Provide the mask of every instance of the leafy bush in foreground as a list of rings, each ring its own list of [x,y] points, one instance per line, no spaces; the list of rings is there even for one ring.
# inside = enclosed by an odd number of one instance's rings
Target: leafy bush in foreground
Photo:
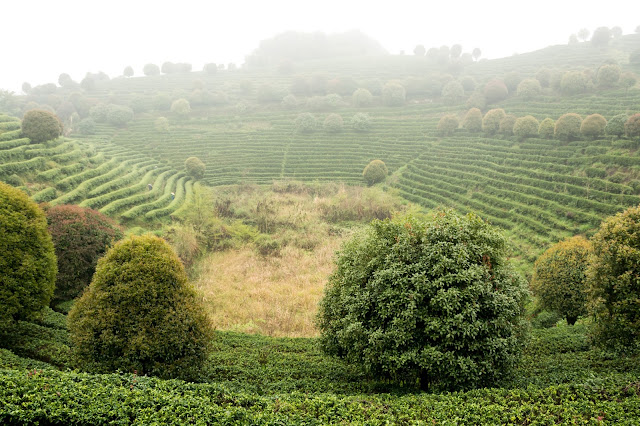
[[[42,110],[30,110],[25,113],[22,123],[22,132],[24,136],[30,139],[32,143],[40,143],[55,139],[62,135],[63,128],[62,124],[56,115],[50,112]]]
[[[47,222],[43,212],[25,193],[0,181],[0,327],[19,319],[32,319],[38,316],[49,303],[53,293],[57,269],[53,243],[47,229]]]
[[[524,303],[527,293],[525,281],[512,270],[505,257],[506,242],[500,233],[475,215],[460,216],[452,211],[440,211],[428,223],[409,217],[395,220],[374,221],[371,226],[344,245],[337,260],[337,270],[330,278],[321,304],[318,319],[322,347],[327,353],[343,358],[377,376],[411,384],[418,382],[423,389],[432,386],[450,388],[489,386],[510,375],[519,357],[525,336]]]
[[[193,289],[188,285],[185,271],[177,256],[165,240],[152,236],[142,236],[120,241],[99,261],[93,280],[87,291],[78,299],[68,315],[69,327],[78,365],[84,369],[97,372],[130,371],[167,378],[196,379],[207,357],[211,334],[203,308]]]
[[[185,160],[185,168],[187,175],[194,177],[196,179],[202,179],[205,175],[206,167],[204,163],[200,159],[196,157],[190,157]]]
[[[370,186],[376,183],[382,182],[388,174],[388,170],[384,162],[380,160],[373,160],[367,165],[363,171],[363,177],[366,183]]]

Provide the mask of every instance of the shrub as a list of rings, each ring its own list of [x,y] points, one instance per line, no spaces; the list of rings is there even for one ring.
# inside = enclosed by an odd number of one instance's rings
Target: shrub
[[[626,91],[635,85],[637,80],[637,76],[632,72],[627,71],[621,74],[619,80],[620,84]]]
[[[80,134],[87,135],[91,135],[95,134],[96,130],[96,124],[94,120],[89,117],[82,120],[78,123],[77,130]]]
[[[517,117],[511,114],[507,114],[500,122],[499,129],[499,133],[506,136],[510,136],[513,135],[513,131]]]
[[[593,253],[587,272],[587,279],[589,290],[590,311],[594,316],[593,336],[596,343],[614,350],[636,352],[640,347],[640,294],[637,275],[640,265],[640,207],[632,207],[623,212],[604,220],[596,234],[592,237]]]
[[[157,65],[149,63],[149,64],[144,65],[143,70],[144,75],[147,76],[159,75],[160,73],[160,69]]]
[[[366,113],[355,113],[351,120],[351,124],[354,130],[362,132],[370,131],[372,123],[370,116]]]
[[[168,378],[197,379],[206,360],[211,337],[211,331],[203,308],[193,288],[188,285],[186,273],[179,259],[166,241],[154,236],[149,235],[123,240],[114,245],[99,262],[93,279],[87,291],[78,299],[69,313],[68,321],[76,364],[83,369],[98,373],[114,372],[118,370]]]
[[[546,117],[540,124],[538,130],[538,134],[540,138],[545,139],[551,139],[554,135],[555,123],[553,119]]]
[[[385,105],[390,106],[400,106],[404,105],[406,97],[406,91],[404,87],[399,83],[395,82],[389,82],[384,85],[382,92],[382,98]]]
[[[557,312],[571,325],[575,324],[576,320],[587,313],[586,304],[587,299],[586,284],[586,271],[588,264],[588,259],[591,249],[590,243],[583,237],[577,236],[557,243],[544,252],[535,262],[533,277],[531,283],[532,290],[537,297],[541,308]]]
[[[382,182],[388,174],[388,170],[384,162],[380,160],[373,160],[364,168],[363,173],[363,177],[366,183],[370,186],[376,183]]]
[[[134,118],[134,114],[133,110],[129,107],[121,105],[116,105],[112,104],[108,106],[107,119],[108,123],[115,126],[120,127],[124,126]]]
[[[453,80],[447,83],[443,88],[441,94],[444,101],[449,104],[454,104],[460,102],[464,97],[464,89],[461,83],[457,81]]]
[[[196,179],[202,179],[205,175],[206,167],[204,163],[200,159],[196,157],[190,157],[185,160],[185,168],[187,175],[188,175]]]
[[[470,108],[466,114],[462,122],[462,127],[471,132],[480,132],[482,129],[482,125],[483,121],[482,112],[477,108]]]
[[[573,140],[579,138],[582,119],[580,115],[573,113],[568,113],[561,116],[556,122],[554,132],[555,137],[559,139],[564,141],[568,141]]]
[[[311,133],[315,131],[317,126],[316,118],[310,113],[301,113],[296,117],[295,122],[295,126],[297,131],[301,133]]]
[[[182,117],[185,117],[190,113],[191,109],[190,104],[186,99],[182,98],[176,100],[172,102],[170,111]]]
[[[499,130],[500,122],[505,118],[506,114],[504,110],[500,108],[489,110],[485,115],[483,119],[482,126],[483,131],[489,134],[496,134]]]
[[[333,113],[328,115],[323,122],[323,127],[325,131],[334,133],[343,131],[343,121],[342,117],[338,114]]]
[[[609,42],[612,36],[611,30],[606,27],[598,27],[594,32],[592,36],[591,41],[592,45],[598,47],[602,47],[608,45]]]
[[[132,67],[131,66],[127,66],[124,68],[123,75],[126,77],[131,77],[134,75],[134,71]]]
[[[36,318],[48,305],[53,294],[57,270],[54,249],[51,238],[47,230],[46,217],[40,208],[23,192],[0,181],[0,325],[0,329],[14,320],[28,320]]]
[[[539,123],[537,119],[530,115],[525,116],[517,118],[514,123],[513,130],[514,135],[519,139],[517,140],[523,140],[530,137],[534,137],[538,135]]]
[[[571,95],[579,94],[584,92],[586,88],[586,79],[583,73],[578,71],[573,71],[563,74],[560,85],[560,89],[564,94]]]
[[[40,143],[55,139],[62,135],[63,128],[62,124],[56,115],[50,112],[42,110],[30,110],[25,113],[22,122],[22,132],[24,136],[30,139],[32,143]]]
[[[477,84],[473,77],[469,76],[464,76],[460,81],[466,93],[467,92],[473,92],[476,88]]]
[[[545,88],[550,86],[551,83],[552,71],[546,68],[542,68],[536,73],[535,77],[539,82],[542,88]]]
[[[298,99],[292,94],[288,94],[282,98],[282,105],[286,108],[293,109],[297,107],[299,103]]]
[[[628,119],[625,123],[624,127],[626,135],[631,138],[640,137],[640,113],[636,113],[628,118]]]
[[[486,100],[484,94],[478,91],[475,91],[475,92],[471,94],[465,103],[465,105],[469,108],[477,108],[483,110],[486,106]]]
[[[629,117],[625,114],[618,114],[610,119],[607,123],[604,130],[606,135],[619,137],[624,136],[625,132],[624,126]]]
[[[337,259],[337,269],[330,278],[320,305],[318,324],[321,334],[320,342],[324,351],[358,365],[374,375],[408,383],[419,381],[422,388],[433,386],[453,389],[471,387],[490,386],[511,373],[519,357],[524,338],[524,302],[527,294],[526,283],[509,265],[505,257],[506,241],[498,231],[473,214],[462,216],[449,210],[437,212],[428,222],[409,217],[375,222],[344,245]]]
[[[438,123],[437,128],[438,133],[442,135],[450,135],[454,133],[458,129],[459,125],[459,121],[458,117],[454,114],[449,114],[442,116]]]
[[[516,71],[513,71],[506,73],[503,78],[503,80],[510,94],[516,91],[522,79],[521,75]]]
[[[541,93],[542,89],[540,82],[536,79],[525,79],[520,82],[517,87],[517,95],[525,99],[533,99]]]
[[[597,81],[599,86],[605,88],[609,88],[615,86],[618,82],[620,78],[621,72],[621,68],[617,65],[611,64],[607,64],[600,67],[597,74]]]
[[[60,205],[46,209],[48,228],[52,238],[57,259],[58,271],[53,303],[71,300],[79,296],[89,284],[94,273],[98,258],[104,255],[110,245],[123,237],[122,231],[115,222],[98,211],[71,205]]]
[[[361,107],[370,106],[373,101],[373,97],[370,91],[364,88],[358,88],[353,92],[352,96],[352,100],[353,106],[357,107]]]
[[[607,124],[606,119],[602,115],[598,114],[591,114],[584,119],[581,125],[580,131],[582,135],[588,138],[596,139],[604,135],[604,131]]]
[[[490,104],[506,99],[509,93],[508,89],[506,85],[503,81],[499,80],[493,80],[485,85],[484,92],[485,98],[488,104]]]

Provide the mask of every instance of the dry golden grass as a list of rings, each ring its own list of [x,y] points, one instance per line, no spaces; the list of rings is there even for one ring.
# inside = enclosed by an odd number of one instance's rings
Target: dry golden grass
[[[334,267],[334,255],[344,237],[331,236],[327,238],[311,252],[291,246],[283,247],[279,257],[262,258],[250,245],[238,250],[214,253],[209,255],[201,262],[198,277],[194,283],[203,296],[206,308],[213,324],[218,329],[257,333],[273,336],[286,336],[290,337],[313,336],[317,334],[314,322],[318,304],[325,284]]]

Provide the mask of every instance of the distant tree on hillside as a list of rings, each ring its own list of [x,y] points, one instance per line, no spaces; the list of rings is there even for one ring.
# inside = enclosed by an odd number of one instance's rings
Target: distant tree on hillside
[[[186,99],[182,98],[176,100],[172,102],[171,107],[171,112],[172,112],[182,117],[186,117],[191,111],[190,103],[189,103]]]
[[[383,181],[388,174],[388,170],[384,162],[380,160],[373,160],[363,169],[363,177],[368,186],[370,186]]]
[[[506,99],[509,93],[508,89],[505,83],[501,80],[496,80],[491,81],[487,83],[484,89],[484,93],[487,103],[490,104]]]
[[[474,60],[477,62],[481,55],[481,50],[477,47],[473,49],[472,54]]]
[[[126,77],[131,77],[134,75],[134,71],[132,67],[130,66],[128,66],[124,68],[123,75]]]
[[[517,117],[512,114],[507,114],[500,122],[499,133],[506,136],[512,136],[515,124]]]
[[[315,131],[317,126],[316,118],[312,114],[307,112],[308,113],[302,113],[297,116],[295,120],[295,126],[297,131],[301,133],[310,133]]]
[[[550,86],[551,80],[551,76],[552,74],[550,70],[546,68],[542,68],[536,73],[535,77],[539,82],[542,88],[545,88]]]
[[[529,78],[523,80],[518,84],[517,91],[517,95],[522,98],[526,100],[532,99],[541,94],[542,88],[540,82],[536,79]]]
[[[604,135],[605,129],[607,122],[603,116],[599,114],[591,114],[584,119],[581,125],[581,134],[587,138],[592,139],[596,139]]]
[[[459,126],[459,121],[458,117],[454,114],[449,114],[442,116],[438,123],[437,128],[438,133],[445,136],[453,134],[457,130]]]
[[[578,36],[577,38],[576,34],[572,34],[569,36],[568,43],[569,45],[573,45],[578,43]]]
[[[628,138],[633,138],[640,137],[640,113],[636,113],[628,118],[625,124],[625,132]]]
[[[606,27],[598,27],[594,32],[591,40],[591,44],[596,47],[600,47],[607,46],[612,36],[611,30]]]
[[[121,105],[110,104],[108,107],[107,118],[107,122],[112,125],[119,127],[125,126],[128,123],[134,118],[134,114],[133,109],[127,106]]]
[[[40,143],[55,139],[62,135],[63,128],[62,124],[57,116],[50,112],[42,110],[30,110],[25,113],[22,122],[22,132],[24,136],[30,139],[31,143]]]
[[[589,38],[590,32],[587,28],[583,28],[578,31],[577,36],[580,40],[580,41],[584,42]]]
[[[532,137],[538,136],[539,124],[538,120],[534,117],[530,115],[525,116],[517,118],[514,124],[513,129],[513,133],[516,138],[521,141],[526,139]]]
[[[424,45],[420,44],[414,48],[413,53],[417,56],[425,56],[426,52]]]
[[[360,112],[353,115],[351,121],[351,125],[355,131],[364,132],[371,130],[372,121],[369,115],[365,113]]]
[[[621,27],[619,26],[615,26],[611,28],[611,33],[613,37],[613,38],[617,38],[621,37],[623,32]]]
[[[437,59],[439,55],[439,49],[434,47],[431,48],[426,51],[426,57],[431,61],[435,62]]]
[[[441,95],[444,101],[449,104],[455,104],[462,101],[464,98],[465,91],[461,83],[457,81],[453,80],[445,85],[442,90]]]
[[[477,108],[472,108],[467,111],[462,122],[462,127],[470,132],[480,132],[482,129],[483,118],[481,110]]]
[[[190,157],[185,160],[184,166],[185,164],[185,170],[188,176],[190,176],[196,179],[200,179],[204,178],[206,170],[206,166],[199,158],[195,157]]]
[[[58,84],[62,87],[67,87],[72,85],[75,83],[72,79],[69,74],[65,73],[61,73],[63,74],[60,74],[58,80]]]
[[[469,76],[464,76],[460,81],[463,87],[465,92],[471,92],[475,90],[477,85],[475,80],[473,77]]]
[[[31,92],[32,88],[31,84],[27,82],[24,82],[22,85],[21,90],[22,88],[23,93],[28,94]]]
[[[382,98],[385,105],[390,106],[400,106],[404,105],[406,98],[406,91],[404,87],[399,83],[395,82],[387,82],[383,88],[382,93]]]
[[[543,139],[553,139],[554,133],[555,123],[553,119],[546,117],[540,124],[538,130],[538,136]]]
[[[625,134],[625,130],[624,126],[629,117],[625,113],[619,114],[611,118],[607,123],[604,130],[606,135],[610,136],[621,137]]]
[[[482,126],[482,130],[486,133],[492,135],[498,133],[500,126],[500,122],[505,118],[506,114],[504,109],[499,108],[488,110],[483,119]]]
[[[579,138],[582,123],[582,119],[580,115],[573,113],[568,113],[563,115],[557,120],[555,125],[554,134],[556,138],[565,141],[570,141]]]
[[[205,73],[210,74],[215,74],[219,71],[218,70],[217,64],[213,63],[208,63],[204,65],[203,70]]]
[[[332,114],[328,114],[323,123],[323,128],[326,132],[335,133],[343,131],[343,120],[340,115],[335,113],[330,113]]]
[[[157,132],[164,133],[170,132],[169,131],[169,122],[167,118],[165,117],[158,117],[154,122],[154,128]]]
[[[635,85],[637,81],[637,76],[632,72],[628,71],[623,73],[620,76],[619,82],[621,86],[625,89],[626,93],[628,93],[628,90]]]
[[[483,110],[486,106],[486,99],[484,95],[481,91],[475,90],[469,97],[465,103],[466,107],[471,108],[477,108]]]
[[[160,73],[160,69],[157,65],[149,63],[150,64],[146,64],[143,68],[143,72],[145,76],[150,76],[159,75]]]
[[[352,100],[353,106],[358,107],[363,107],[371,105],[372,101],[373,101],[373,97],[370,91],[366,89],[362,88],[358,88],[353,92],[352,96]]]
[[[462,53],[462,46],[459,44],[455,44],[451,47],[450,52],[450,57],[453,59],[459,59]]]
[[[607,64],[602,66],[598,69],[597,76],[597,81],[599,86],[603,88],[609,88],[614,86],[618,83],[621,74],[621,70],[619,66],[611,64]]]
[[[561,79],[560,88],[563,93],[569,95],[573,95],[585,92],[586,86],[586,79],[584,73],[577,71],[572,71],[564,74]]]

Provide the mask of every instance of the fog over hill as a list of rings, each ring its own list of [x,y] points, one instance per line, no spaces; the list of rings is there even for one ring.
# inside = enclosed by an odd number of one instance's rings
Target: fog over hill
[[[625,34],[633,33],[640,22],[627,1],[615,0],[596,8],[577,1],[555,2],[543,0],[524,8],[505,1],[417,3],[403,0],[388,4],[359,1],[343,2],[331,0],[315,4],[285,0],[268,2],[240,1],[222,4],[185,0],[178,6],[146,1],[130,2],[115,0],[97,7],[95,3],[76,0],[62,0],[58,2],[11,2],[3,6],[3,24],[0,28],[0,38],[11,41],[4,48],[5,65],[0,80],[0,88],[18,93],[23,82],[28,81],[32,86],[56,81],[60,73],[66,73],[79,82],[87,72],[103,71],[112,78],[121,75],[125,66],[132,66],[136,75],[141,75],[144,63],[189,62],[196,71],[209,62],[241,65],[262,41],[289,30],[309,32],[340,33],[356,29],[378,41],[391,54],[411,54],[416,45],[423,44],[426,48],[460,43],[467,52],[480,47],[483,58],[498,58],[539,49],[547,46],[566,43],[570,35],[585,27],[591,32],[599,26],[619,26]]]

